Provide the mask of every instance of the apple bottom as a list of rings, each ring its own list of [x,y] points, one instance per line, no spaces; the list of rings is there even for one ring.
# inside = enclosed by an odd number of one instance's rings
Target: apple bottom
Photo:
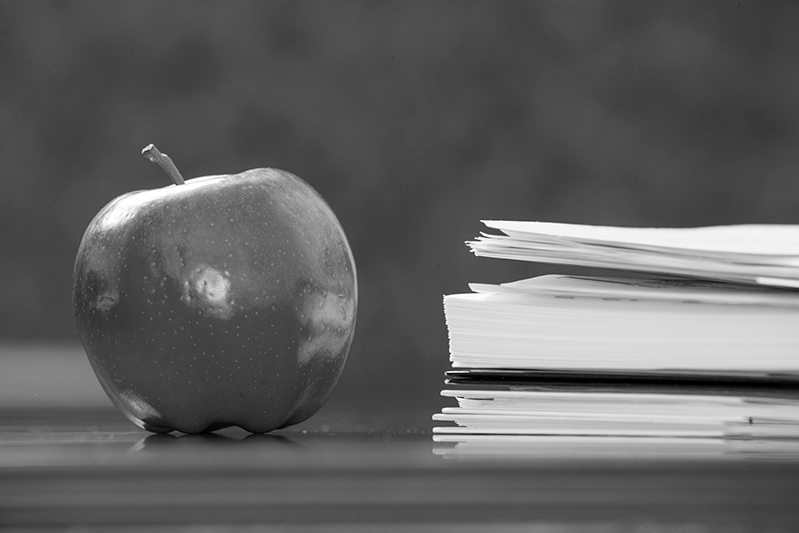
[[[191,375],[184,371],[166,372],[155,379],[154,374],[128,375],[127,379],[110,379],[111,375],[119,376],[120,372],[110,373],[106,367],[90,358],[97,377],[111,401],[134,424],[152,433],[168,433],[176,430],[185,433],[206,433],[233,426],[237,426],[251,433],[265,433],[302,422],[317,412],[324,404],[331,393],[343,369],[346,351],[336,353],[320,353],[301,364],[292,353],[282,355],[265,354],[260,365],[231,366],[226,373],[223,364],[233,362],[224,360],[220,366],[207,366],[201,371],[196,369]]]
[[[239,427],[253,434],[265,434],[279,428],[260,430],[256,428],[245,427],[239,424],[227,423],[215,423],[203,428],[199,430],[188,429],[178,429],[167,427],[157,426],[135,418],[128,416],[129,420],[139,427],[149,432],[160,434],[168,434],[176,431],[187,434],[205,434],[214,432],[223,429],[231,427]]]
[[[119,411],[138,427],[154,433],[169,433],[175,431],[191,434],[212,432],[229,427],[239,427],[251,433],[265,433],[302,422],[312,416],[323,406],[333,389],[327,378],[315,380],[304,387],[304,392],[300,395],[295,394],[293,390],[287,391],[277,397],[262,398],[257,402],[243,400],[239,405],[216,411],[207,404],[198,406],[196,401],[177,408],[163,407],[157,402],[148,402],[141,397],[131,392],[106,392]],[[329,371],[334,371],[338,365],[333,364]],[[303,390],[303,386],[294,389]]]

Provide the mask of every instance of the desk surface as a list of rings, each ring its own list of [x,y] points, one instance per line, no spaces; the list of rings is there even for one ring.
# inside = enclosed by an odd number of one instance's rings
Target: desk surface
[[[46,530],[81,525],[83,530],[127,530],[131,525],[172,531],[187,524],[224,524],[224,531],[246,530],[254,525],[271,525],[281,531],[360,530],[422,531],[434,524],[439,531],[502,531],[796,531],[799,522],[799,456],[794,449],[754,445],[731,447],[720,442],[646,444],[617,442],[607,446],[582,440],[546,446],[464,448],[432,442],[430,416],[436,409],[329,406],[304,424],[269,435],[251,435],[233,428],[210,435],[152,435],[136,428],[111,409],[18,409],[0,413],[0,526],[38,527]]]
[[[96,531],[128,531],[145,525],[148,531],[183,531],[186,524],[216,525],[203,531],[276,531],[428,531],[489,531],[533,531],[551,533],[592,531],[671,532],[799,531],[799,443],[702,440],[675,441],[587,439],[543,439],[518,445],[458,445],[433,443],[431,416],[447,403],[433,395],[410,408],[407,397],[397,406],[360,402],[347,404],[334,399],[306,423],[269,435],[252,435],[231,428],[208,436],[152,435],[135,427],[109,406],[80,349],[7,347],[0,354],[0,529]]]

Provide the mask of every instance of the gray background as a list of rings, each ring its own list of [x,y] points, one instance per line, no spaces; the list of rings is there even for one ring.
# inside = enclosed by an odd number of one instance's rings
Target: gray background
[[[793,1],[552,1],[548,2],[354,1],[247,2],[243,1],[0,1],[0,342],[77,346],[71,307],[71,272],[76,249],[86,225],[104,204],[126,191],[166,186],[166,177],[139,153],[151,141],[173,157],[186,177],[235,172],[261,166],[284,168],[306,179],[330,202],[347,232],[359,268],[361,296],[357,337],[337,395],[361,401],[390,397],[432,401],[448,365],[442,294],[466,291],[468,281],[507,281],[558,269],[472,257],[462,242],[481,232],[480,218],[502,218],[617,225],[684,226],[749,222],[799,223],[799,5]]]

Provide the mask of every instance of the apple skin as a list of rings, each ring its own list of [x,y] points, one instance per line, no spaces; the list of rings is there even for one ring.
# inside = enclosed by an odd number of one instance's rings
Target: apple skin
[[[357,282],[354,258],[342,228],[330,207],[314,189],[292,173],[274,169],[254,169],[239,174],[197,178],[156,190],[131,192],[114,199],[97,214],[85,232],[75,261],[73,302],[78,332],[98,380],[116,407],[136,425],[153,432],[203,433],[235,425],[256,434],[302,422],[323,407],[344,368],[354,334],[357,310]]]

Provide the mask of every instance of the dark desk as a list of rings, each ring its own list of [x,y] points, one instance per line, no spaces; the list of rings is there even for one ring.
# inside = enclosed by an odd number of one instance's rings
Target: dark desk
[[[329,409],[300,427],[266,436],[252,436],[234,429],[207,436],[150,435],[131,426],[111,410],[17,412],[0,415],[0,526],[57,527],[77,524],[99,530],[134,525],[223,524],[229,526],[264,524],[310,528],[339,526],[343,530],[369,530],[393,524],[392,531],[421,530],[431,526],[481,532],[489,526],[524,531],[537,524],[541,531],[796,531],[799,524],[799,461],[749,452],[720,453],[686,449],[678,455],[633,456],[646,451],[631,444],[624,453],[592,455],[591,450],[573,446],[559,457],[552,450],[542,455],[487,450],[483,456],[454,452],[452,445],[434,444],[429,433],[429,413],[389,412],[376,416],[354,410]]]
[[[148,530],[183,531],[186,525],[206,524],[204,531],[252,531],[255,525],[278,531],[462,531],[611,532],[799,531],[799,454],[795,444],[708,441],[659,443],[578,440],[570,442],[543,441],[534,446],[459,447],[432,442],[432,416],[445,402],[418,408],[330,404],[305,424],[269,435],[251,435],[236,429],[205,436],[151,435],[134,427],[112,409],[85,399],[59,404],[42,388],[25,403],[13,403],[25,391],[23,373],[13,385],[6,374],[0,381],[21,391],[15,396],[0,395],[0,485],[0,528],[35,528],[39,530],[126,531],[143,525]]]

